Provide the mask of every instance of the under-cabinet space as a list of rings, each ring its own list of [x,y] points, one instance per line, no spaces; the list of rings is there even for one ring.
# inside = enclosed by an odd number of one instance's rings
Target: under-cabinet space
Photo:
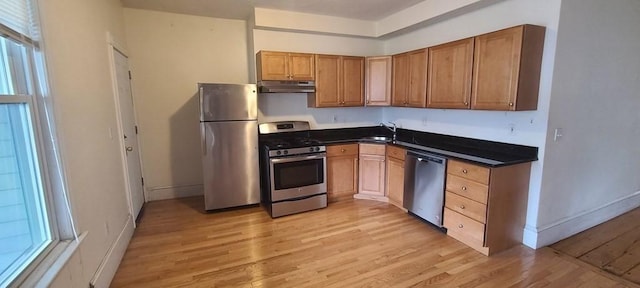
[[[357,193],[358,177],[358,144],[345,144],[341,145],[333,145],[327,146],[327,192],[329,202],[335,202],[340,200],[353,198],[353,195]]]
[[[447,234],[466,244],[484,254],[489,255],[512,247],[522,242],[522,237],[525,221],[530,171],[531,163],[527,163],[491,168],[456,160],[449,160],[447,170],[444,222],[444,226],[448,229]]]
[[[357,198],[372,199],[387,201],[385,194],[385,144],[371,144],[361,143],[359,146],[359,181]]]

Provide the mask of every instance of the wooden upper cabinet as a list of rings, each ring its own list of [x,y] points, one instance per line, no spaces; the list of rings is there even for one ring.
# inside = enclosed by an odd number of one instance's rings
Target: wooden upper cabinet
[[[342,56],[341,62],[342,68],[342,94],[341,92],[342,100],[342,106],[364,106],[364,64],[365,60],[364,57]]]
[[[341,101],[339,96],[340,92],[341,73],[340,68],[340,56],[330,55],[315,55],[316,67],[316,88],[314,103],[313,103],[315,107],[331,107],[340,106]]]
[[[258,81],[263,80],[290,80],[311,81],[315,79],[314,54],[300,53],[277,52],[269,51],[259,51],[256,56],[257,75]]]
[[[428,63],[428,77],[427,108],[440,108],[469,109],[471,100],[471,92],[474,44],[474,38],[468,38],[428,48],[429,52]]]
[[[488,110],[535,110],[537,107],[542,56],[544,41],[545,27],[531,25],[522,25],[474,37],[475,41],[471,109]]]
[[[367,57],[365,65],[365,106],[389,106],[391,103],[391,86],[392,64],[392,56],[379,56],[377,57]]]
[[[308,95],[308,106],[313,107],[339,107],[360,106],[364,106],[364,57],[329,55],[323,55],[315,54],[316,70],[316,92]]]
[[[410,80],[407,101],[409,107],[426,107],[427,71],[427,62],[428,56],[427,49],[421,49],[415,51],[409,52],[409,78]]]
[[[307,80],[309,81],[314,80],[314,54],[298,53],[289,53],[289,69],[291,80],[300,80],[304,81]]]
[[[409,58],[407,53],[401,53],[403,54],[392,55],[392,91],[391,102],[392,106],[396,106],[403,107],[407,105],[406,100],[408,92],[409,82]]]
[[[426,107],[427,70],[427,58],[428,60],[427,48],[395,55],[393,57],[392,93],[392,106],[411,107]]]

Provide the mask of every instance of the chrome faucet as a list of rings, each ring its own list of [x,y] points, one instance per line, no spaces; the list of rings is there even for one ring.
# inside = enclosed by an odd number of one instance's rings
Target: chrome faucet
[[[394,141],[396,141],[396,136],[397,126],[394,122],[388,121],[389,124],[391,124],[391,126],[387,125],[383,123],[380,123],[380,126],[384,127],[389,130],[393,132],[392,139]]]

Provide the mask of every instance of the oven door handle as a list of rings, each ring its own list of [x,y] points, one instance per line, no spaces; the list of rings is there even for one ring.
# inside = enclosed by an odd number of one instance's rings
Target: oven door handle
[[[326,153],[319,153],[321,154],[317,154],[305,156],[296,156],[281,158],[271,158],[270,161],[272,163],[285,163],[299,161],[306,160],[321,159],[326,158]]]

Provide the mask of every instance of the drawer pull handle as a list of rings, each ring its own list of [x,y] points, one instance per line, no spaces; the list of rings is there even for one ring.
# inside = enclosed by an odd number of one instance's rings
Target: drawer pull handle
[[[460,205],[461,210],[462,209],[465,209],[465,206],[464,205]]]
[[[467,169],[463,169],[462,171],[465,175],[466,173],[467,175],[468,171]]]
[[[467,187],[466,186],[462,186],[461,190],[462,189],[464,191],[468,190],[467,189]]]
[[[463,228],[464,227],[463,224],[459,224],[458,227],[459,228]]]

